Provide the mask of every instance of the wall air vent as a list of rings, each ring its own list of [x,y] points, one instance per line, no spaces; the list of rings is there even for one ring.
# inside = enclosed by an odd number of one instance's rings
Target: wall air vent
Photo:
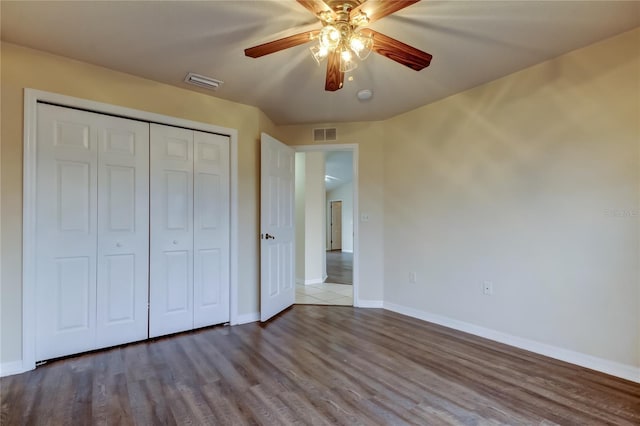
[[[337,128],[317,128],[313,130],[313,141],[316,142],[333,141],[337,141]]]
[[[186,75],[184,80],[186,83],[194,85],[211,90],[217,90],[219,86],[223,84],[223,82],[209,77],[197,74],[191,72]]]

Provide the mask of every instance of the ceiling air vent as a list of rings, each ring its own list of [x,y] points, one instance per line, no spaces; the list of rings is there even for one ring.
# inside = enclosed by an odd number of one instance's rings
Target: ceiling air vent
[[[197,74],[191,72],[187,74],[184,80],[186,83],[198,86],[204,88],[212,90],[217,90],[219,86],[223,84],[223,82],[209,77]]]
[[[313,142],[333,141],[337,141],[337,128],[317,128],[313,130]]]

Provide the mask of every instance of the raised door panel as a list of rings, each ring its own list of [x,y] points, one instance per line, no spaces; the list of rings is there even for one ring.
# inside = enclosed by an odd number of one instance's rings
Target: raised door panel
[[[150,231],[150,295],[149,336],[153,337],[193,329],[193,264],[194,260],[193,191],[193,131],[163,125],[151,124],[150,165],[150,202],[151,210]]]
[[[147,337],[148,321],[149,210],[149,124],[137,121],[100,115],[98,131],[98,254],[97,305],[97,347],[105,347],[143,339]]]
[[[94,123],[95,114],[38,103],[36,222],[36,360],[44,360],[93,349],[95,345],[97,212],[97,135]]]
[[[165,275],[170,285],[166,286],[166,293],[161,296],[167,304],[163,307],[167,313],[172,315],[181,314],[191,315],[190,296],[192,289],[189,282],[191,273],[190,268],[190,252],[186,251],[165,251],[164,255]]]
[[[229,290],[230,286],[229,245],[230,241],[229,214],[230,205],[229,194],[229,137],[196,131],[194,135],[194,260],[194,327],[199,327],[227,322],[229,321]]]

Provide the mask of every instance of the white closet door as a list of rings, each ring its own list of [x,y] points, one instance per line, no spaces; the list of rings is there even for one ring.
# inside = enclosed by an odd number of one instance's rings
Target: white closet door
[[[149,124],[137,121],[99,115],[98,146],[98,195],[97,326],[97,347],[106,347],[147,338],[148,315],[149,183]]]
[[[150,163],[150,245],[150,311],[149,338],[193,328],[193,131],[163,125],[151,124]]]
[[[61,107],[38,104],[37,167],[37,314],[36,325],[37,331],[36,358],[42,360],[143,339],[147,336],[148,268],[148,161],[149,125],[145,123]]]
[[[194,131],[194,327],[200,327],[228,322],[229,318],[229,150],[229,137]]]
[[[37,140],[37,216],[36,235],[37,245],[36,276],[37,310],[36,327],[37,331],[36,360],[43,360],[93,349],[95,345],[96,295],[97,195],[97,136],[95,127],[91,125],[94,114],[39,103],[37,113],[38,117]]]

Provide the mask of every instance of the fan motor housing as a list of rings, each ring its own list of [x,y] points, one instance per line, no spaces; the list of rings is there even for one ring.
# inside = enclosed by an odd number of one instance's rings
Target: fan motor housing
[[[333,10],[338,13],[351,10],[365,2],[365,0],[328,0],[324,2]]]

